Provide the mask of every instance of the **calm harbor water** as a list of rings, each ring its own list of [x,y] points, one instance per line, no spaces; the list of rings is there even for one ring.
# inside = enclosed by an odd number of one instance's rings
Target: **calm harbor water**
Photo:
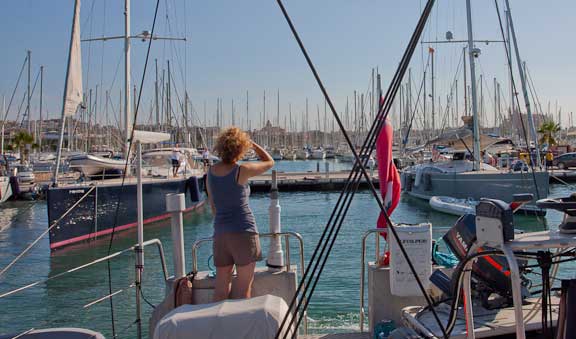
[[[108,300],[85,307],[108,293],[108,274],[106,262],[85,269],[38,285],[25,291],[0,299],[0,333],[17,333],[32,328],[55,327],[84,327],[100,331],[107,337],[112,337],[110,304]],[[361,191],[356,194],[336,244],[311,302],[309,311],[311,332],[358,330],[358,322],[361,237],[365,230],[373,228],[377,217],[377,205],[368,191]],[[109,241],[105,239],[56,252],[50,255],[48,238],[44,237],[31,252],[0,279],[0,294],[23,285],[42,280],[107,254]],[[309,258],[336,202],[340,192],[281,193],[282,229],[300,233],[305,239],[305,258]],[[0,207],[0,267],[1,269],[47,228],[46,202],[9,202]],[[113,297],[115,328],[119,338],[135,338],[134,289],[130,287],[134,277],[134,260],[131,253],[114,259],[111,263],[112,292],[123,290]],[[411,223],[432,222],[434,237],[440,237],[458,218],[432,211],[426,203],[404,196],[392,219],[396,222]],[[145,268],[143,280],[143,294],[150,303],[155,304],[161,302],[164,292],[160,262],[155,248],[147,246],[145,254]],[[191,267],[191,245],[198,239],[210,236],[212,232],[211,215],[207,207],[185,219],[185,235],[188,267]],[[562,217],[558,212],[550,211],[546,218],[520,217],[516,219],[516,228],[527,230],[540,230],[546,227],[555,228]],[[164,223],[145,228],[145,239],[157,238],[162,241],[167,257],[169,271],[171,271],[171,243],[170,228]],[[267,232],[269,199],[267,194],[252,194],[251,204],[261,231]],[[277,169],[281,171],[316,170],[316,161],[277,161]],[[135,231],[117,234],[112,245],[112,252],[134,245],[136,239]],[[211,270],[211,246],[200,247],[198,262],[200,270]],[[564,196],[571,192],[570,187],[552,185],[550,196]],[[330,161],[330,169],[346,169],[351,165]],[[298,262],[296,243],[291,242],[292,263]],[[563,269],[561,275],[570,277],[574,274],[572,269]],[[152,308],[144,304],[145,319],[151,312]],[[267,243],[263,240],[263,254],[266,255]],[[368,252],[370,260],[373,252],[370,247]],[[147,320],[143,329],[147,336]]]

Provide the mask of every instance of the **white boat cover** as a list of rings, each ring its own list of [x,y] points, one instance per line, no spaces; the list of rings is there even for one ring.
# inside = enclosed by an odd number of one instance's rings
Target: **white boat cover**
[[[170,134],[166,133],[146,131],[136,130],[134,130],[134,134],[133,137],[134,141],[138,141],[143,144],[159,143],[161,142],[170,140]]]
[[[265,295],[249,299],[230,300],[214,303],[198,305],[184,305],[175,309],[162,318],[154,332],[153,339],[192,339],[196,338],[209,339],[232,338],[238,339],[267,338],[274,338],[283,318],[288,311],[288,306],[282,298],[270,295]]]

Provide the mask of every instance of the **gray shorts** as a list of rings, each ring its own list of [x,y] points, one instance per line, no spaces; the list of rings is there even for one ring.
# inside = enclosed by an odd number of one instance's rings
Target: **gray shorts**
[[[250,264],[257,261],[262,260],[262,255],[258,233],[246,232],[240,232],[238,233],[224,233],[216,235],[213,242],[213,253],[214,263],[216,267],[229,266],[233,265],[242,266]]]

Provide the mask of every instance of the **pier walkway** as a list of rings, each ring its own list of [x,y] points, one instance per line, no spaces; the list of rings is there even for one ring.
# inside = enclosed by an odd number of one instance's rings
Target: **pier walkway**
[[[278,191],[320,191],[339,190],[343,189],[347,181],[350,171],[318,172],[308,171],[310,172],[277,172]],[[252,192],[269,192],[271,188],[271,173],[251,178],[249,182]],[[372,177],[373,184],[377,187],[379,182],[377,171],[369,172]],[[359,188],[368,188],[368,184],[364,178],[360,182]]]

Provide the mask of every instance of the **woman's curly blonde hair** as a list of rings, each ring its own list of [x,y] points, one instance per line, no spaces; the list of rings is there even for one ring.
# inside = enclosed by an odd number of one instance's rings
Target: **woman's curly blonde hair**
[[[249,150],[252,145],[251,140],[247,133],[246,133],[237,127],[229,127],[219,134],[214,150],[224,163],[233,163],[242,159],[245,153]]]

